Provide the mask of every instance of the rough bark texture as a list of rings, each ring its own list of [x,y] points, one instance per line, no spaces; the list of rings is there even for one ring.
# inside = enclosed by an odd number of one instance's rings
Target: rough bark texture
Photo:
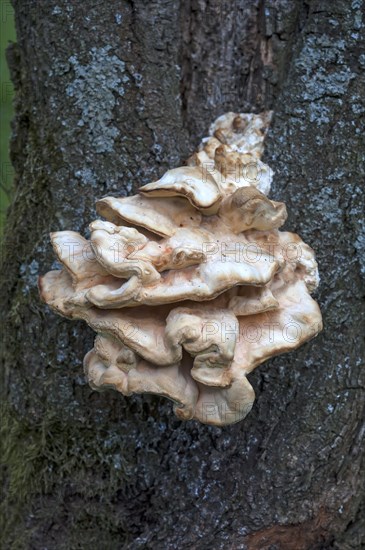
[[[16,117],[11,148],[16,174],[16,197],[9,213],[4,255],[2,304],[5,345],[3,371],[7,402],[2,414],[5,499],[2,510],[5,521],[2,532],[3,548],[96,549],[176,548],[272,550],[359,549],[365,544],[361,510],[363,490],[362,423],[365,381],[362,360],[364,356],[364,238],[362,216],[364,165],[364,7],[363,0],[253,0],[123,1],[14,0],[18,42],[9,49],[9,61],[16,90]],[[322,280],[318,296],[324,315],[325,331],[298,351],[272,360],[249,376],[258,398],[246,421],[221,429],[175,420],[169,402],[152,396],[125,398],[112,392],[99,395],[88,388],[82,373],[82,357],[92,346],[93,334],[82,324],[65,321],[51,313],[37,298],[37,275],[48,270],[54,261],[48,240],[48,231],[74,228],[83,232],[94,215],[94,200],[106,194],[125,194],[181,162],[192,151],[214,117],[228,110],[259,110],[273,107],[275,114],[265,156],[276,173],[273,198],[286,201],[290,214],[287,227],[299,233],[317,252]]]

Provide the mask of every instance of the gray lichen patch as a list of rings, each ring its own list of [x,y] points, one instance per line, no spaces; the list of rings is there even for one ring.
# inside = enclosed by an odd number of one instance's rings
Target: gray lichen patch
[[[69,60],[75,73],[75,78],[72,83],[67,86],[66,91],[67,95],[74,98],[75,104],[82,112],[78,123],[79,127],[87,126],[90,144],[96,153],[112,152],[114,148],[114,143],[119,134],[118,128],[113,125],[113,110],[116,106],[117,96],[122,97],[125,92],[124,85],[129,81],[129,77],[125,74],[125,63],[116,56],[110,54],[111,45],[99,48],[93,47],[90,53],[91,61],[85,65],[80,64],[76,55],[71,56]]]
[[[38,279],[39,271],[39,264],[34,258],[28,266],[25,262],[21,264],[19,269],[21,278],[23,282],[23,286],[22,290],[23,294],[29,294],[32,288],[36,288]]]
[[[86,185],[91,186],[95,186],[97,183],[97,178],[94,172],[89,168],[85,168],[78,170],[75,172],[75,176],[79,179]]]

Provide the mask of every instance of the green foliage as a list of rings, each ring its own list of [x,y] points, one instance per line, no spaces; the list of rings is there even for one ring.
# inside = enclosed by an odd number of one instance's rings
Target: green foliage
[[[0,23],[1,28],[0,39],[0,171],[0,235],[2,235],[5,217],[6,209],[10,202],[12,193],[13,169],[9,157],[10,122],[13,117],[13,109],[12,105],[13,93],[13,89],[6,60],[6,49],[10,41],[15,41],[14,15],[10,0],[1,0]]]

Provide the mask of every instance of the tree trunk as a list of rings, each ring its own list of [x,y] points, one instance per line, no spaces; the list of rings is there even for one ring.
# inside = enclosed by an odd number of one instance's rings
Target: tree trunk
[[[363,287],[365,240],[362,222],[364,167],[364,43],[364,0],[187,0],[119,1],[14,0],[18,42],[10,47],[8,57],[17,96],[11,152],[16,174],[16,196],[9,213],[3,251],[4,261],[2,298],[4,350],[3,470],[5,487],[3,549],[98,549],[175,548],[272,550],[360,549],[364,537],[361,510],[364,456],[361,447],[364,382],[364,332]],[[57,318],[38,298],[37,277],[51,268],[54,259],[47,234],[52,230],[75,229],[83,233],[94,216],[94,201],[105,194],[126,195],[180,163],[192,152],[214,118],[227,111],[257,111],[273,108],[275,113],[266,149],[266,160],[276,173],[272,197],[287,202],[289,213],[287,228],[297,232],[316,250],[322,279],[318,297],[324,316],[325,331],[300,350],[267,362],[248,377],[258,396],[252,412],[243,422],[222,429],[179,420],[173,416],[170,403],[155,396],[127,397],[111,392],[99,394],[90,390],[82,374],[82,357],[92,346],[93,334],[85,325]]]

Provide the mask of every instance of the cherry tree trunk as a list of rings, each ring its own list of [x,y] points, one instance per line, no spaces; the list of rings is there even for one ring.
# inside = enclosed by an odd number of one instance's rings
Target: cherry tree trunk
[[[16,194],[8,216],[4,243],[1,299],[3,347],[2,471],[4,488],[2,541],[3,549],[182,549],[313,550],[317,549],[356,550],[365,545],[362,518],[364,469],[362,433],[364,398],[364,309],[365,243],[363,213],[364,187],[365,5],[364,0],[113,0],[107,1],[14,0],[18,41],[7,52],[16,94],[11,154],[16,173]],[[51,268],[54,260],[48,237],[49,231],[71,229],[84,232],[95,215],[94,201],[105,194],[126,195],[184,161],[206,133],[213,119],[226,111],[257,112],[266,109],[275,110],[264,157],[276,173],[272,198],[286,201],[290,215],[286,227],[296,232],[316,250],[322,280],[317,294],[324,316],[324,332],[297,351],[271,360],[248,377],[258,397],[249,416],[242,422],[221,429],[174,418],[171,403],[157,396],[125,397],[111,391],[100,394],[89,389],[82,371],[83,356],[92,346],[93,332],[80,322],[73,323],[54,315],[38,298],[37,277]]]

